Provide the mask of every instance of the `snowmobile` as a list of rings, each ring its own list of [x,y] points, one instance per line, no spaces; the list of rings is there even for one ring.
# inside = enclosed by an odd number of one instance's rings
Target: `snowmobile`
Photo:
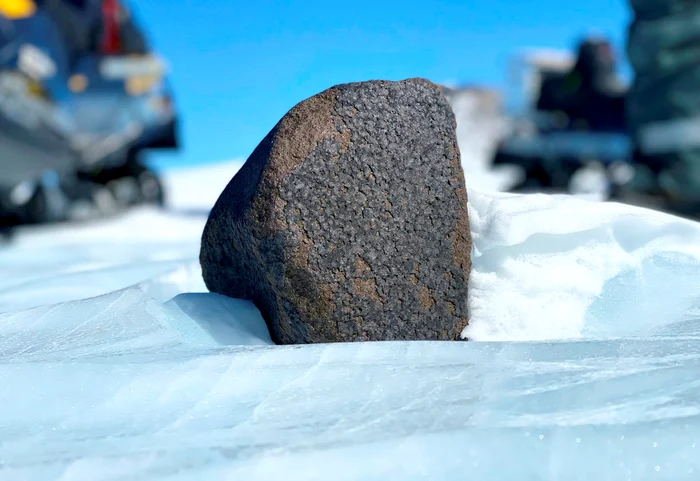
[[[632,143],[625,126],[624,101],[624,86],[617,82],[609,45],[605,40],[587,39],[580,44],[577,58],[562,52],[537,52],[519,57],[516,61],[516,80],[521,87],[523,98],[517,114],[510,117],[509,132],[499,144],[493,159],[493,165],[516,165],[524,171],[524,180],[510,190],[517,192],[541,192],[577,194],[592,194],[598,197],[609,197],[617,184],[624,183],[631,174],[631,159]]]
[[[697,80],[700,69],[700,55],[697,19],[700,14],[700,3],[683,0],[627,0],[631,15],[626,31],[626,52],[634,77],[627,96],[626,106],[630,129],[636,144],[633,155],[636,173],[628,183],[619,187],[612,198],[617,201],[652,208],[696,221],[700,221],[700,145],[698,131],[700,104],[700,91]]]
[[[0,226],[5,230],[18,225],[84,219],[116,213],[134,205],[146,203],[163,204],[164,194],[158,177],[145,166],[141,155],[146,149],[178,149],[177,116],[163,61],[147,48],[144,38],[123,5],[114,0],[0,0],[0,172]]]

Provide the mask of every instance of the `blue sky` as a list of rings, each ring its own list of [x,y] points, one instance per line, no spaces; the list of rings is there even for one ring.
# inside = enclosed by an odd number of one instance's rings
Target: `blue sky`
[[[325,2],[309,0],[260,0],[244,2],[224,0],[130,0],[130,4],[146,28],[153,45],[170,63],[172,80],[183,119],[182,130],[184,145],[180,152],[156,157],[159,163],[193,163],[245,158],[283,115],[298,102],[334,84],[373,79],[395,80],[418,76],[438,82],[453,81],[502,87],[505,83],[507,62],[519,47],[572,48],[581,35],[593,31],[610,36],[621,55],[629,16],[627,0],[463,0],[459,1],[435,0],[420,2],[413,0],[354,0],[350,2]]]

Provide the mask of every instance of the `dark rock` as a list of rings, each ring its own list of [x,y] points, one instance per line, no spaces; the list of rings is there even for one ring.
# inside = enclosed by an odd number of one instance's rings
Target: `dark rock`
[[[369,340],[455,340],[467,323],[467,292],[471,248],[465,183],[455,136],[456,123],[452,110],[436,85],[422,79],[410,79],[398,82],[376,81],[338,85],[302,102],[289,111],[259,145],[226,188],[212,210],[203,234],[200,258],[205,282],[210,291],[255,302],[266,321],[273,340],[281,344]]]

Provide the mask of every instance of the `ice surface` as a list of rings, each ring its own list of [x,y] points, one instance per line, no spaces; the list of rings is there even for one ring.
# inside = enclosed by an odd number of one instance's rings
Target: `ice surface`
[[[1,480],[231,479],[260,480],[454,479],[585,480],[604,475],[603,479],[695,479],[700,462],[697,453],[700,440],[697,332],[679,330],[671,338],[545,343],[368,343],[290,347],[253,346],[216,342],[185,317],[172,314],[132,289],[104,299],[71,303],[64,312],[44,311],[3,320],[0,404],[3,408],[0,429]],[[26,329],[9,332],[4,328],[13,323],[27,324]],[[100,308],[109,301],[111,314]]]
[[[241,162],[232,162],[206,170],[171,173],[168,182],[175,190],[168,213],[144,209],[112,221],[72,228],[22,231],[16,244],[0,249],[0,481],[72,480],[405,480],[422,479],[519,480],[696,480],[700,469],[700,378],[699,225],[647,210],[564,197],[498,194],[471,185],[469,195],[474,250],[470,300],[473,319],[465,334],[475,342],[398,342],[274,347],[257,309],[251,303],[207,293],[197,262],[199,239],[208,208]]]
[[[186,263],[197,257],[199,245],[198,235],[204,226],[204,218],[172,214],[168,216],[154,210],[146,209],[116,220],[77,227],[30,230],[19,234],[16,244],[0,250],[0,312],[5,312],[96,296],[124,288],[155,277],[164,276],[171,278],[173,283],[182,283],[176,291],[205,291],[202,279],[189,273]]]

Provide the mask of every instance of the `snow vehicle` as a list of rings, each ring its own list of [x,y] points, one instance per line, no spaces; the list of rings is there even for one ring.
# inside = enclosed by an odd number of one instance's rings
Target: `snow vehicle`
[[[144,37],[123,5],[114,0],[0,0],[0,170],[0,225],[6,230],[16,225],[74,220],[107,215],[141,203],[163,204],[164,196],[158,177],[143,163],[142,154],[145,150],[178,147],[177,117],[164,63],[146,44]]]
[[[576,57],[566,52],[539,50],[516,57],[513,73],[516,86],[515,113],[509,116],[508,134],[500,141],[493,159],[492,165],[516,165],[524,171],[524,180],[510,190],[517,192],[544,191],[577,194],[590,194],[606,197],[614,190],[614,185],[625,182],[630,174],[631,139],[626,130],[624,104],[625,87],[617,82],[612,59],[600,61],[600,57],[612,56],[607,42],[595,39],[587,39],[581,43]]]
[[[617,190],[615,200],[651,207],[695,220],[700,220],[700,145],[698,133],[700,126],[700,89],[696,80],[700,71],[700,54],[697,22],[700,17],[700,3],[682,0],[627,0],[631,15],[626,34],[626,51],[634,76],[627,98],[626,106],[630,132],[635,141],[635,176]]]

